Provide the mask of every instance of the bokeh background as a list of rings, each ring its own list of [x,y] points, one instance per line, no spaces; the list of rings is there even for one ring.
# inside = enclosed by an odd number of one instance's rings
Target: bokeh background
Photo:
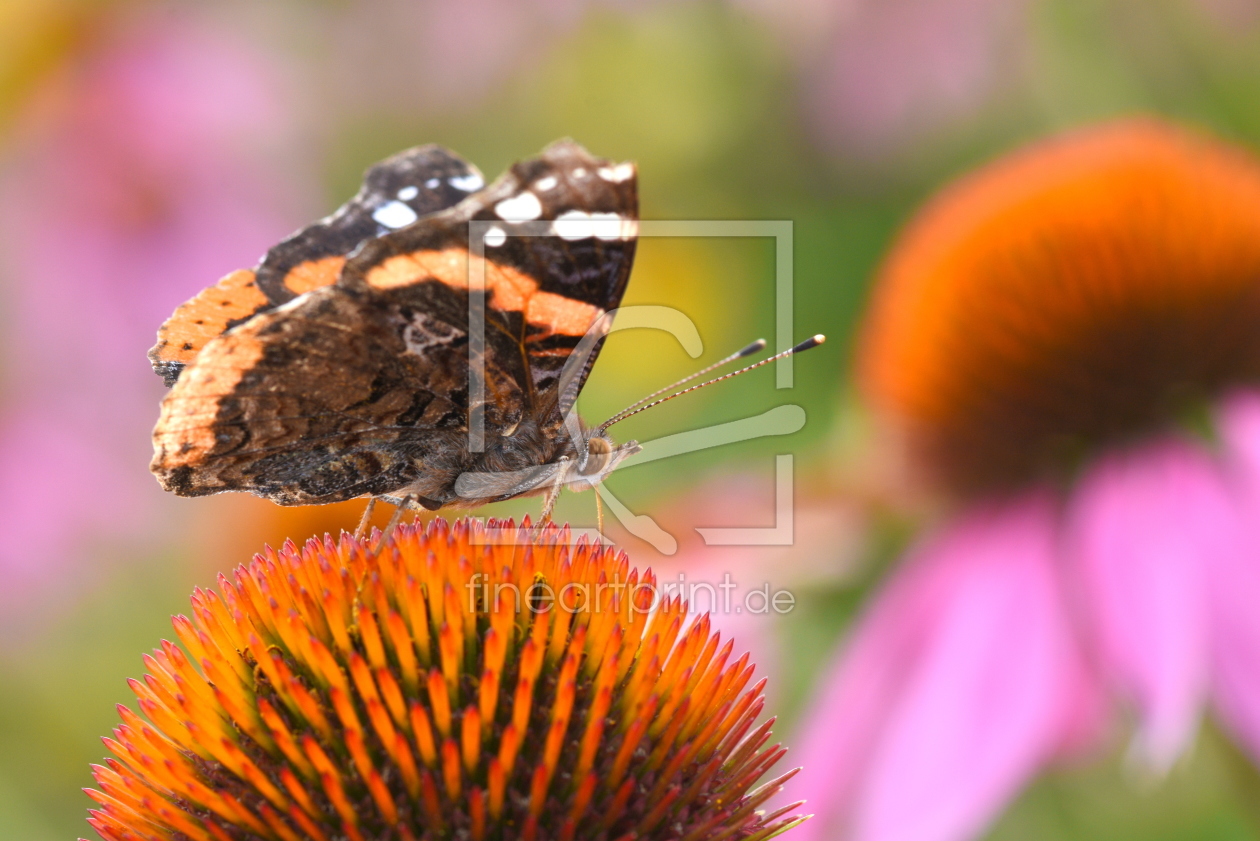
[[[168,499],[146,471],[161,385],[144,360],[158,323],[180,302],[351,195],[365,166],[408,145],[439,141],[477,163],[488,176],[560,136],[572,136],[602,156],[637,159],[645,219],[785,219],[793,221],[797,336],[826,331],[832,341],[796,362],[794,390],[777,392],[768,369],[635,418],[617,431],[641,440],[751,415],[788,401],[804,407],[809,421],[798,434],[714,449],[622,471],[609,485],[633,511],[651,514],[680,538],[680,553],[667,558],[626,536],[634,560],[666,571],[731,569],[746,580],[794,589],[798,606],[788,617],[738,627],[765,667],[787,742],[813,680],[854,610],[918,523],[866,457],[864,418],[847,379],[852,335],[872,272],[900,223],[941,181],[1029,138],[1111,115],[1150,111],[1206,126],[1224,136],[1260,145],[1260,4],[1250,0],[765,0],[625,2],[570,0],[137,2],[6,0],[0,4],[0,718],[0,839],[39,841],[87,835],[85,785],[143,653],[169,632],[168,616],[185,609],[187,593],[266,543],[354,525],[357,507],[286,511],[249,498]],[[1041,777],[991,829],[991,839],[1260,839],[1260,775],[1209,725],[1190,756],[1159,781],[1126,772],[1121,742]],[[678,306],[698,324],[710,360],[773,330],[774,255],[771,240],[645,240],[626,302]],[[612,337],[583,398],[583,414],[599,419],[697,365],[666,335],[640,331]],[[769,551],[705,552],[692,527],[772,524],[774,453],[796,454],[797,546]],[[565,497],[559,517],[592,524],[591,495]],[[537,514],[537,500],[499,505],[496,515]]]

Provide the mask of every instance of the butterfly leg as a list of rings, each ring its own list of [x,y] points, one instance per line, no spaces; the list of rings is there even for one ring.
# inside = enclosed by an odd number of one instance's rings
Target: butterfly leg
[[[391,517],[382,534],[382,540],[391,533],[400,522],[406,510],[414,504],[415,500],[411,495],[403,498],[396,508]]]
[[[594,488],[596,512],[597,516],[597,532],[602,543],[604,534],[603,517],[603,508],[601,496],[598,487]]]
[[[367,530],[377,502],[377,497],[374,496],[369,498],[354,534],[355,538],[362,538]]]
[[[567,464],[569,457],[563,457],[558,462],[559,468],[556,472],[552,487],[548,492],[538,523],[539,532],[547,523],[551,522],[551,515],[568,472]]]

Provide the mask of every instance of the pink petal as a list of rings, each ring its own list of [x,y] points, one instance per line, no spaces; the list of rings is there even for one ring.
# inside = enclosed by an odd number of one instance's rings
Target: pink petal
[[[953,841],[975,835],[1032,774],[1054,754],[1079,718],[1083,673],[1066,619],[1054,568],[1054,511],[1047,498],[1036,496],[996,509],[974,513],[926,544],[907,560],[860,624],[793,743],[800,746],[793,761],[806,769],[793,783],[792,796],[807,798],[816,818],[797,830],[797,841],[845,836],[860,841]]]
[[[1210,602],[1210,636],[1212,659],[1212,693],[1215,706],[1225,723],[1256,758],[1260,760],[1260,557],[1255,550],[1260,544],[1260,394],[1248,393],[1234,396],[1221,409],[1219,427],[1226,459],[1242,509],[1245,544],[1240,544],[1235,551],[1217,553],[1208,558],[1207,577]]]
[[[1234,393],[1222,403],[1218,411],[1217,428],[1226,452],[1226,460],[1230,469],[1243,484],[1245,493],[1258,494],[1256,502],[1260,502],[1260,391],[1248,390]]]
[[[1214,556],[1234,550],[1240,539],[1236,505],[1227,492],[1222,474],[1204,451],[1184,441],[1164,439],[1138,449],[1106,457],[1087,474],[1074,495],[1068,521],[1068,554],[1077,575],[1085,621],[1095,637],[1100,664],[1118,690],[1132,700],[1142,717],[1135,755],[1158,770],[1167,770],[1193,735],[1206,689],[1208,670],[1208,620],[1204,569]]]

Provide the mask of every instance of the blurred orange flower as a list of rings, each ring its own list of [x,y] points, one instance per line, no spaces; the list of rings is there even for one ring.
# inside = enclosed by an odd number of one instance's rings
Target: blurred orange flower
[[[1208,705],[1241,745],[1260,756],[1260,385],[1260,160],[1242,149],[1156,120],[1128,120],[1068,134],[998,161],[944,190],[905,231],[879,279],[860,356],[862,384],[890,426],[897,425],[934,486],[960,508],[955,517],[915,546],[873,600],[819,691],[807,724],[804,789],[822,807],[801,837],[957,841],[974,836],[1038,771],[1070,750],[1099,743],[1114,707],[1128,707],[1137,727],[1130,757],[1158,773],[1167,770],[1190,745]]]
[[[1185,419],[1230,388],[1260,382],[1260,169],[1253,155],[1211,139],[1149,120],[1135,120],[1041,144],[959,182],[938,196],[906,231],[883,272],[866,326],[860,375],[873,402],[905,424],[917,450],[953,491],[999,491],[1051,474],[1060,479],[1105,445],[1132,440]]]

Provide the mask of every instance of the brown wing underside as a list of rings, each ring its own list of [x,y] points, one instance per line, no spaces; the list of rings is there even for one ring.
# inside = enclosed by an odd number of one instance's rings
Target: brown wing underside
[[[463,338],[385,300],[363,298],[331,286],[312,293],[294,307],[261,315],[207,345],[164,399],[155,435],[155,455],[151,467],[165,488],[183,496],[245,489],[286,505],[340,501],[367,493],[382,494],[412,483],[449,462],[457,468],[462,447],[450,443],[464,438],[466,426],[467,355]],[[492,403],[488,421],[501,425],[521,418],[525,403],[513,377],[500,369],[492,349],[487,368],[487,391]]]

